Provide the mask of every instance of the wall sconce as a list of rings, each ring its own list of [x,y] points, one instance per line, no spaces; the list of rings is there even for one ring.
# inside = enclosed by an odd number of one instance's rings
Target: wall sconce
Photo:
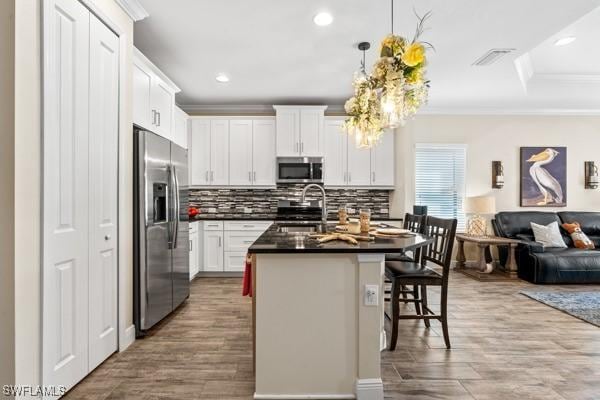
[[[599,183],[598,168],[593,161],[585,161],[585,189],[596,189],[599,187]]]
[[[504,184],[504,172],[503,165],[501,161],[492,161],[492,188],[496,189],[500,189],[503,188]]]

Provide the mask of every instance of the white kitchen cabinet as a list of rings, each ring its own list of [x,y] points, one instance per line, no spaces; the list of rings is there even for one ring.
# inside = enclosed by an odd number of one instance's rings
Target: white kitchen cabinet
[[[191,122],[191,127],[188,141],[190,145],[189,154],[189,161],[190,185],[194,185],[205,186],[210,185],[211,157],[211,150],[210,146],[211,138],[211,127],[210,120],[202,119],[193,119]]]
[[[212,185],[225,186],[229,184],[229,120],[223,120],[197,119],[192,119],[189,141],[190,145],[190,185],[199,186],[207,186]]]
[[[223,249],[223,238],[224,234],[223,231],[211,230],[205,230],[203,233],[203,272],[223,272],[223,258],[224,254]]]
[[[300,111],[300,155],[305,156],[322,156],[324,151],[323,146],[323,132],[324,112],[325,108],[321,107],[314,108],[310,107],[303,107]]]
[[[200,253],[199,232],[199,227],[198,229],[199,222],[190,222],[189,225],[189,262],[190,280],[192,280],[200,270],[200,262],[199,257]]]
[[[236,221],[204,221],[200,223],[199,233],[202,244],[200,250],[202,254],[200,272],[243,272],[245,265],[245,257],[250,246],[272,223],[272,221],[251,221],[240,220]]]
[[[395,151],[394,146],[395,146],[394,139],[395,141],[394,131],[387,131],[382,136],[379,144],[371,149],[371,186],[393,187],[395,178],[394,172],[395,170],[394,155]]]
[[[253,137],[253,120],[230,120],[230,138],[229,159],[230,167],[229,184],[235,186],[247,186],[253,184],[253,153],[252,149]]]
[[[275,148],[276,144],[276,138],[275,121],[271,120],[253,120],[253,127],[252,157],[253,171],[253,185],[258,186],[275,186],[276,182],[276,152]]]
[[[210,175],[211,185],[216,185],[223,186],[229,184],[229,120],[212,120],[211,123],[210,146],[210,162],[211,168]]]
[[[299,141],[300,129],[300,112],[299,108],[281,107],[275,105],[276,113],[276,153],[278,157],[289,156],[298,156],[300,153]]]
[[[224,272],[244,272],[245,266],[246,254],[245,250],[241,252],[226,252],[224,256]]]
[[[343,186],[347,185],[347,159],[348,153],[347,149],[348,137],[347,133],[342,130],[343,120],[326,120],[324,130],[325,151],[324,156],[324,184],[327,186]]]
[[[152,73],[140,64],[134,62],[133,69],[133,122],[142,127],[148,129],[152,129],[153,125],[153,116],[151,102],[152,80]]]
[[[188,115],[182,110],[179,107],[175,106],[173,112],[172,141],[178,145],[186,149],[188,148]]]
[[[290,156],[322,156],[324,151],[323,147],[323,132],[324,112],[327,106],[274,106],[276,113],[276,141],[277,157]]]
[[[349,140],[347,143],[347,163],[348,167],[347,180],[347,185],[352,186],[366,186],[370,185],[371,173],[371,153],[369,149],[357,148],[353,140]]]
[[[138,50],[134,48],[133,89],[133,122],[143,128],[151,131],[170,140],[173,140],[173,123],[175,102],[174,104],[175,94],[181,90],[149,60]]]

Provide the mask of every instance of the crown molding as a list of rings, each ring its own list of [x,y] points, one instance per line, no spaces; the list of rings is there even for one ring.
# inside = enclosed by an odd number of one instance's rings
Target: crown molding
[[[199,105],[189,105],[180,104],[179,107],[184,111],[190,115],[209,115],[213,116],[226,115],[275,115],[275,110],[274,108],[279,106],[261,104],[251,105]],[[345,114],[344,110],[342,105],[328,105],[322,106],[326,111],[326,115],[336,115]]]
[[[486,108],[471,108],[467,107],[463,108],[439,107],[430,107],[420,110],[416,117],[419,115],[489,115],[538,116],[600,116],[600,108],[513,108],[492,107]]]
[[[138,0],[114,0],[130,17],[135,23],[149,17],[149,14],[144,8]]]

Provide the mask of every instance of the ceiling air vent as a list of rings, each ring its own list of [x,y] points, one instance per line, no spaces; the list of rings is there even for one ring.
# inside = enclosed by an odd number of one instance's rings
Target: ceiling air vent
[[[516,49],[510,48],[500,48],[498,49],[492,49],[487,52],[481,57],[474,62],[473,65],[480,66],[487,66],[493,64],[501,58],[510,53]]]

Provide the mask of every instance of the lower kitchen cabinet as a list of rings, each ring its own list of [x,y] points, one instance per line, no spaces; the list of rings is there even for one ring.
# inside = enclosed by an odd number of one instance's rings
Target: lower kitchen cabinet
[[[200,272],[243,272],[245,267],[245,260],[248,249],[253,242],[271,225],[272,221],[204,221],[200,222],[199,234],[202,245],[202,250]]]
[[[203,239],[203,271],[208,272],[218,272],[223,271],[223,231],[204,230]]]
[[[189,225],[189,262],[190,280],[192,280],[200,270],[200,259],[199,261],[200,252],[199,233],[198,222],[191,222]]]

